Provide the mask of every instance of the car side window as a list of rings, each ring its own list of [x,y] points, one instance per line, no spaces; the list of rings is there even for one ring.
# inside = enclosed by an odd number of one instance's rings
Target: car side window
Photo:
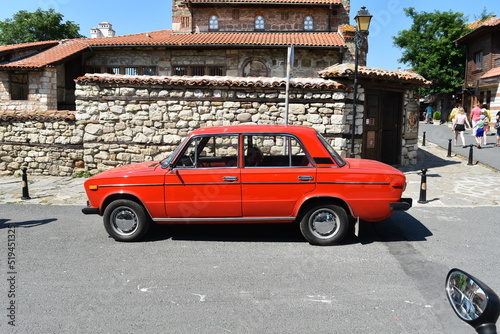
[[[238,135],[227,135],[225,136],[207,136],[193,137],[186,146],[177,163],[176,166],[180,168],[214,168],[237,167],[238,157]]]
[[[312,166],[308,157],[300,142],[295,137],[287,135],[244,135],[244,166],[249,167],[299,167]]]

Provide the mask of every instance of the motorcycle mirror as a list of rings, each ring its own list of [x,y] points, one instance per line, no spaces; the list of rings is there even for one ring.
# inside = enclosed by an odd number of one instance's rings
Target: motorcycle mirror
[[[459,318],[469,324],[476,329],[477,333],[486,334],[496,333],[496,322],[500,314],[500,300],[494,291],[481,281],[469,274],[459,269],[454,268],[447,274],[445,290],[449,301],[453,309]]]

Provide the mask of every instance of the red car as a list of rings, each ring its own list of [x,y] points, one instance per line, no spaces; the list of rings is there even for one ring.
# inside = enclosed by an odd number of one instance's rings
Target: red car
[[[202,223],[298,223],[303,236],[312,244],[323,245],[337,244],[343,239],[349,228],[350,217],[367,221],[378,221],[390,217],[395,210],[408,210],[412,205],[411,199],[400,198],[406,186],[406,176],[396,169],[380,162],[361,159],[343,159],[316,130],[308,127],[273,125],[241,125],[221,127],[201,128],[193,131],[169,157],[160,161],[151,161],[114,168],[89,178],[84,184],[89,201],[82,213],[102,215],[105,227],[110,236],[119,241],[136,241],[144,236],[152,222],[163,224]]]

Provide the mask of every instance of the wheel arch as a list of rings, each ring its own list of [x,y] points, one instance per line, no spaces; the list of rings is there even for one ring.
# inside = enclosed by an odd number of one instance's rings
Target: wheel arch
[[[323,204],[333,204],[343,208],[348,216],[352,216],[352,211],[350,207],[346,201],[338,197],[324,196],[319,196],[315,197],[312,197],[305,200],[300,206],[298,210],[297,215],[298,220],[302,219],[301,218],[311,207]]]
[[[148,210],[146,206],[144,204],[137,196],[127,193],[115,193],[106,197],[102,204],[100,212],[104,213],[107,207],[114,201],[124,199],[133,201],[142,206],[149,217],[151,220],[151,215]]]

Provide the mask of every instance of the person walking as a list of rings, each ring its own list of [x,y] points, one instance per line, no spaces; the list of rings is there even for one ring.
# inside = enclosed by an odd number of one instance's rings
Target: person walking
[[[432,106],[430,105],[428,105],[425,110],[426,116],[426,124],[428,124],[432,123],[432,119],[434,110]]]
[[[473,128],[472,135],[473,136],[475,136],[477,127],[476,125],[479,120],[480,120],[481,112],[480,104],[478,103],[471,111],[470,115],[472,127]]]
[[[495,146],[498,147],[500,146],[500,110],[496,115],[496,122],[494,128],[495,126],[496,132],[496,142]]]
[[[479,120],[476,124],[476,134],[475,136],[477,144],[477,148],[480,149],[481,149],[481,143],[482,139],[484,136],[484,129],[485,123],[484,119],[487,118],[483,115],[481,115]]]
[[[471,126],[468,120],[464,110],[462,107],[458,107],[458,110],[453,120],[452,128],[454,133],[454,145],[457,146],[457,140],[459,133],[461,138],[462,144],[462,146],[465,147],[465,138],[464,134],[466,127],[471,128]]]
[[[453,109],[452,109],[450,114],[449,117],[449,121],[452,121],[453,123],[453,120],[458,113],[461,107],[460,104],[457,103]]]
[[[482,114],[480,117],[480,121],[481,121],[484,123],[483,128],[483,144],[486,145],[487,145],[487,138],[489,130],[489,119],[486,115]]]
[[[481,111],[481,114],[486,116],[485,122],[484,133],[485,145],[486,143],[487,136],[490,130],[490,126],[489,123],[491,120],[491,114],[489,109],[488,109],[486,104],[483,104]]]

